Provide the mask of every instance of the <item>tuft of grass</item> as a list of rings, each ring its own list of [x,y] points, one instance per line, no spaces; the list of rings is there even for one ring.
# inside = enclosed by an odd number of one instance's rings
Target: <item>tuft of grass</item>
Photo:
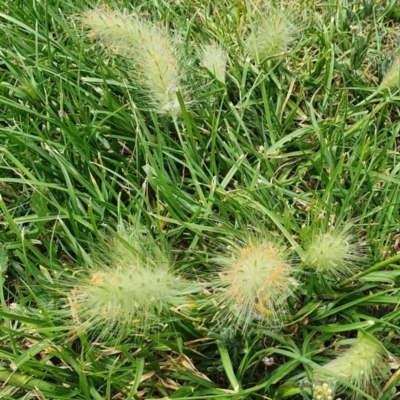
[[[108,6],[96,7],[85,1],[5,1],[0,14],[0,262],[2,290],[0,294],[0,398],[11,399],[192,399],[311,399],[313,387],[297,385],[338,356],[337,347],[347,349],[361,328],[376,338],[386,350],[383,361],[394,367],[399,356],[400,314],[398,308],[400,288],[399,221],[400,100],[393,91],[377,90],[384,67],[400,51],[397,39],[399,4],[394,0],[336,2],[275,0],[189,1],[118,1],[119,10]],[[317,221],[335,226],[351,225],[349,244],[358,244],[357,231],[368,246],[368,257],[363,256],[363,267],[343,279],[325,272],[317,278],[314,266],[302,274],[308,242],[303,227]],[[261,246],[267,243],[279,252],[281,282],[294,283],[274,308],[260,296],[271,291],[268,281],[251,278],[259,290],[240,289],[256,296],[245,303],[250,315],[241,314],[236,304],[233,276],[239,275],[238,261],[250,262],[240,251],[259,246],[256,256],[272,267]],[[290,29],[288,46],[267,60],[243,54],[251,36],[262,33],[263,10],[266,4],[283,11],[286,21],[303,28],[300,35]],[[135,291],[124,283],[131,270],[118,262],[128,258],[142,285],[160,275],[181,289],[179,295],[160,299],[151,292],[152,306],[135,299]],[[225,84],[204,79],[205,68],[197,68],[202,48],[218,42],[230,58]],[[74,321],[59,292],[71,294],[74,287],[101,299],[95,304],[84,295],[84,317]],[[120,226],[133,226],[155,245],[142,251],[124,236],[105,246]],[[375,375],[380,400],[396,398],[399,377],[394,368],[389,376]],[[158,71],[146,76],[155,51],[172,61],[171,89]],[[115,33],[102,38],[98,29],[92,37],[88,16],[96,10]],[[121,300],[134,311],[121,317],[95,318],[87,304],[100,312],[110,303],[118,314]],[[337,376],[333,377],[367,400],[378,397]],[[91,285],[91,281],[112,281],[117,276],[123,291],[114,286],[115,296],[110,296],[107,285]],[[219,263],[214,243],[230,245]],[[138,41],[145,31],[157,43],[150,47]],[[184,278],[195,276],[202,289],[196,292]],[[161,88],[154,97],[148,77]],[[223,271],[230,272],[229,280],[214,279]],[[323,227],[314,236],[335,232]],[[258,232],[252,240],[243,240],[249,232]],[[286,280],[293,274],[301,285]],[[143,326],[130,323],[141,319],[144,310]],[[122,247],[129,256],[116,256]],[[122,23],[116,35],[115,19]],[[291,265],[292,256],[303,263]],[[97,257],[104,245],[106,256]],[[214,326],[222,318],[224,327]],[[357,261],[346,264],[352,270]]]

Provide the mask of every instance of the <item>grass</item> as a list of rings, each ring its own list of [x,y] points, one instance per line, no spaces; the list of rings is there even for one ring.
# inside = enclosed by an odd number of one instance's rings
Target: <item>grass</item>
[[[379,399],[390,400],[399,392],[400,290],[400,162],[399,121],[400,99],[397,87],[377,91],[384,75],[399,52],[398,33],[400,10],[397,0],[286,1],[293,25],[299,27],[285,54],[257,62],[246,56],[246,44],[260,1],[117,1],[117,8],[134,7],[142,17],[161,23],[181,38],[180,47],[186,54],[185,85],[192,89],[190,105],[178,93],[180,116],[161,115],[151,108],[143,95],[131,62],[90,41],[78,18],[93,5],[85,2],[2,0],[0,19],[0,263],[1,278],[0,397],[6,399],[287,399],[311,399],[312,370],[323,371],[325,365],[353,343],[360,330],[376,338],[385,349],[387,372],[379,383]],[[85,331],[74,333],[62,284],[93,268],[95,253],[109,248],[106,243],[122,228],[140,231],[153,238],[161,250],[171,249],[175,274],[202,283],[202,292],[187,296],[186,302],[175,307],[173,320],[137,334],[127,332],[119,341],[97,341]],[[292,251],[291,258],[300,286],[287,302],[281,328],[253,321],[243,334],[236,326],[220,326],[214,318],[213,294],[206,283],[218,277],[217,255],[228,252],[248,237],[266,232]],[[363,260],[352,276],[329,279],[304,268],[304,244],[316,228],[322,231],[351,225],[352,245],[360,244]],[[228,55],[225,84],[200,64],[201,49],[216,42]],[[365,393],[338,375],[334,377],[362,399],[377,399],[371,388]]]

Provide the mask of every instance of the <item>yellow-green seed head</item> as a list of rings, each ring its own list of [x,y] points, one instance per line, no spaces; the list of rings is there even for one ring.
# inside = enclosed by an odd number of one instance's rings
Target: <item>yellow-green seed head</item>
[[[268,58],[284,55],[295,38],[296,28],[289,20],[283,11],[270,7],[268,7],[259,17],[252,28],[250,35],[245,42],[246,50],[255,61],[261,62]]]
[[[386,73],[381,83],[378,88],[378,90],[391,89],[399,88],[400,86],[400,57],[397,57],[395,61],[394,61],[389,69]]]
[[[328,276],[337,277],[350,276],[358,267],[358,265],[361,260],[360,247],[354,239],[352,235],[348,233],[348,230],[333,229],[326,231],[320,230],[312,232],[305,242],[305,251],[303,261],[307,268],[314,271],[318,274]]]
[[[324,369],[328,370],[337,375],[366,393],[372,393],[376,390],[376,386],[384,376],[386,371],[384,361],[384,350],[380,343],[373,338],[364,333],[360,332],[354,343],[349,349],[345,351],[335,359],[324,365]],[[352,398],[364,398],[358,393],[354,391],[348,394]],[[323,373],[316,371],[315,374],[320,383],[322,381]],[[336,381],[337,386],[343,388],[347,387],[343,381]],[[327,382],[333,378],[327,376]]]
[[[98,340],[118,340],[118,336],[123,332],[134,333],[140,333],[152,327],[169,322],[172,317],[170,309],[186,302],[186,295],[198,289],[196,285],[183,279],[173,273],[169,259],[153,244],[147,247],[130,238],[129,248],[115,240],[101,261],[87,273],[80,276],[76,276],[72,282],[73,288],[69,293],[68,298],[74,326],[78,332],[82,330],[92,332]]]
[[[175,116],[179,115],[181,111],[177,94],[178,90],[185,101],[190,102],[186,88],[182,83],[185,75],[179,65],[179,58],[177,52],[177,48],[171,35],[165,30],[148,21],[142,19],[135,15],[129,15],[117,10],[111,10],[107,7],[90,10],[85,13],[82,19],[83,25],[89,29],[89,40],[97,40],[107,49],[112,52],[124,57],[132,63],[130,74],[135,80],[136,84],[143,89],[143,94],[157,113]]]
[[[203,47],[201,55],[201,65],[214,75],[216,79],[223,83],[225,83],[226,64],[227,60],[227,55],[220,45],[214,43]]]
[[[284,313],[287,298],[291,296],[297,283],[291,276],[292,268],[287,261],[283,250],[278,246],[268,241],[250,241],[247,246],[237,249],[231,257],[222,257],[218,260],[223,269],[220,275],[220,280],[216,285],[218,304],[221,310],[217,315],[225,323],[234,327],[241,327],[244,331],[252,320],[275,321],[280,320]]]

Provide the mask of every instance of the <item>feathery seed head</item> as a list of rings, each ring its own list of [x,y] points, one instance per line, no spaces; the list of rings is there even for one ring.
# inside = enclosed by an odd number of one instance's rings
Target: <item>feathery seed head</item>
[[[360,332],[353,345],[336,358],[323,366],[327,370],[343,378],[348,382],[366,393],[376,388],[376,383],[385,375],[384,354],[384,350],[380,343],[373,338],[362,332]],[[320,371],[316,371],[314,375],[316,379],[320,382],[332,380],[332,377],[324,377],[324,373]],[[345,384],[337,380],[336,385],[342,388]],[[360,395],[354,391],[351,398],[358,398]]]
[[[111,51],[124,57],[133,63],[133,70],[140,72],[136,76],[136,81],[142,88],[151,105],[158,113],[176,116],[180,114],[180,106],[177,94],[178,90],[185,101],[190,102],[186,87],[182,83],[185,75],[179,65],[179,59],[176,45],[173,39],[166,30],[159,27],[134,15],[129,15],[119,11],[101,8],[88,11],[84,15],[82,20],[84,25],[90,29],[89,37],[91,41],[96,39]]]
[[[400,87],[400,56],[396,58],[396,59],[386,73],[380,85],[379,84],[378,90],[391,89],[397,88]]]
[[[201,62],[204,67],[215,76],[216,79],[225,84],[225,74],[226,70],[227,55],[220,45],[214,43],[203,47],[201,55]]]
[[[314,270],[317,274],[326,274],[335,277],[347,276],[352,274],[357,267],[357,263],[361,261],[360,247],[355,241],[353,237],[348,233],[348,229],[338,230],[340,229],[334,229],[330,231],[315,230],[306,241],[305,248],[304,262],[307,267]]]
[[[246,247],[237,250],[232,257],[223,257],[218,259],[223,269],[220,275],[220,282],[216,284],[218,295],[218,303],[221,308],[221,317],[223,323],[242,326],[243,330],[246,330],[250,322],[255,319],[264,320],[277,320],[280,312],[285,308],[285,301],[293,292],[296,282],[290,275],[292,271],[281,248],[266,240],[258,242],[250,241]]]
[[[75,277],[76,281],[72,281],[73,288],[70,292],[68,298],[74,324],[78,330],[92,331],[100,340],[117,340],[120,334],[128,332],[142,332],[152,326],[167,322],[172,316],[170,308],[185,302],[185,296],[197,289],[196,285],[183,280],[172,272],[169,260],[154,244],[147,246],[130,238],[128,248],[120,242],[114,241],[112,251],[104,257],[109,260],[100,263],[87,274],[82,277]]]
[[[246,49],[252,58],[258,62],[262,62],[267,58],[276,57],[286,52],[289,46],[294,39],[296,28],[289,20],[283,11],[269,7],[260,15],[259,20],[252,29],[250,36],[246,39]]]

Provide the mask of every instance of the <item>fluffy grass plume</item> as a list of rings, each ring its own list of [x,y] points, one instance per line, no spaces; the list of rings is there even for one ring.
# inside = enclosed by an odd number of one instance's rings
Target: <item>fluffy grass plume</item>
[[[227,55],[220,45],[216,43],[212,43],[203,47],[201,54],[201,63],[208,71],[214,75],[216,79],[225,84],[226,65],[227,61]]]
[[[178,90],[184,99],[188,101],[187,91],[182,82],[184,74],[179,66],[179,59],[176,46],[173,39],[166,30],[140,18],[136,15],[129,15],[117,10],[112,10],[107,7],[90,10],[85,13],[82,20],[84,25],[90,29],[89,38],[98,40],[107,48],[113,52],[122,56],[132,62],[132,71],[138,71],[134,74],[136,82],[142,89],[154,110],[161,114],[168,114],[176,117],[181,112],[177,94]]]
[[[245,40],[245,49],[253,59],[258,62],[262,62],[266,59],[282,55],[287,51],[289,46],[295,38],[296,28],[294,24],[290,21],[283,10],[279,10],[271,6],[267,6],[257,12],[258,14],[250,33],[249,37]]]
[[[386,73],[381,83],[378,88],[378,90],[391,89],[397,88],[400,87],[400,56],[398,56],[392,64],[391,66]]]
[[[196,290],[196,285],[182,279],[173,273],[169,259],[154,243],[146,244],[135,235],[122,237],[122,241],[118,238],[114,238],[109,249],[101,261],[86,274],[82,276],[77,275],[71,283],[73,287],[68,296],[73,322],[78,332],[82,330],[92,332],[98,340],[111,340],[116,339],[124,333],[140,333],[151,327],[168,322],[172,316],[171,307],[177,306],[184,302],[186,295]]]
[[[291,276],[292,268],[287,261],[284,250],[268,240],[257,240],[251,239],[245,247],[235,249],[231,256],[221,257],[217,259],[222,268],[220,279],[215,288],[217,303],[221,311],[217,313],[217,317],[224,324],[234,327],[240,327],[245,331],[252,320],[256,320],[275,322],[280,319],[281,315],[285,308],[287,298],[293,294],[293,290],[297,283]]]
[[[361,254],[361,246],[349,232],[349,228],[345,227],[341,229],[337,228],[331,229],[314,229],[308,232],[308,236],[305,239],[305,251],[303,260],[307,268],[314,271],[319,275],[329,276],[335,278],[348,276],[354,273],[362,259]]]
[[[384,376],[386,370],[384,361],[385,355],[385,351],[378,341],[365,333],[360,332],[353,345],[336,358],[323,366],[324,368],[341,377],[364,392],[372,394],[381,380]],[[321,400],[331,400],[335,397],[322,397],[318,398],[318,393],[326,395],[326,391],[320,390],[323,388],[332,387],[331,381],[332,377],[325,376],[319,371],[314,374],[318,384],[314,386],[314,399]],[[347,398],[357,399],[362,397],[359,393],[352,391]],[[337,380],[336,385],[340,388],[346,387],[345,383]]]

